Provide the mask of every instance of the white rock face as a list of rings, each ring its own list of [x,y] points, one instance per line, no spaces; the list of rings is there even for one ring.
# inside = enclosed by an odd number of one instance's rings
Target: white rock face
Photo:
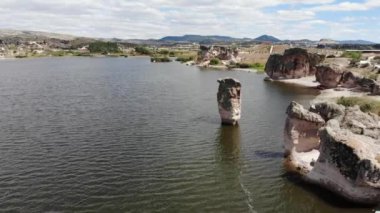
[[[353,107],[345,108],[339,105],[330,103],[319,103],[307,110],[300,105],[293,102],[288,108],[287,112],[288,116],[285,129],[285,144],[286,154],[285,164],[288,170],[299,173],[305,180],[322,186],[336,193],[353,202],[371,204],[376,204],[380,202],[380,120],[377,115],[362,112],[358,107]]]
[[[241,113],[241,101],[240,96],[241,88],[241,84],[238,80],[231,78],[227,78],[223,79],[218,79],[219,85],[217,96],[218,105],[219,113],[221,118],[222,124],[232,125],[236,125],[240,119]]]

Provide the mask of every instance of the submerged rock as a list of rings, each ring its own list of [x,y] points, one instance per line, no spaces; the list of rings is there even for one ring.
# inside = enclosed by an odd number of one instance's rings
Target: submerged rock
[[[233,125],[237,124],[240,119],[241,113],[241,98],[240,100],[241,92],[241,84],[238,80],[231,78],[227,78],[218,80],[219,86],[217,95],[217,99],[220,117],[221,117],[222,124]]]
[[[358,106],[345,108],[344,106],[331,103],[320,103],[307,110],[293,101],[287,109],[288,116],[285,127],[285,143],[286,157],[285,164],[289,170],[299,173],[305,180],[322,186],[342,196],[347,199],[357,203],[376,204],[380,202],[380,121],[379,116],[369,113],[365,113],[360,110]],[[289,120],[295,120],[300,123],[290,126]],[[308,147],[300,149],[296,147]],[[288,137],[295,135],[299,137]]]
[[[286,49],[283,55],[275,54],[270,56],[267,62],[265,67],[265,71],[270,78],[275,79],[291,79],[304,77],[314,75],[316,71],[316,65],[322,62],[325,58],[324,56],[307,52],[305,49],[298,48]]]

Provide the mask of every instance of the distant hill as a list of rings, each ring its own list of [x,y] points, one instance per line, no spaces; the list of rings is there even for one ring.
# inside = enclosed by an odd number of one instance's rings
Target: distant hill
[[[73,40],[79,37],[75,36],[63,34],[54,33],[37,31],[30,31],[12,30],[0,29],[0,38],[9,37],[16,37],[26,39],[34,39],[39,38],[37,39],[43,38],[54,39],[69,40]]]
[[[223,36],[213,35],[209,36],[195,35],[186,35],[182,36],[167,36],[160,39],[158,40],[162,41],[181,42],[224,42],[231,42],[241,40],[241,39],[234,38],[227,36]]]
[[[366,45],[370,45],[375,44],[374,42],[363,40],[345,40],[341,41],[338,41],[340,45],[341,44],[355,44]]]
[[[252,40],[259,42],[280,42],[281,40],[275,37],[268,35],[264,35],[260,36]]]
[[[344,40],[340,41],[329,39],[321,39],[319,42],[319,44],[330,45],[334,44],[339,45],[371,45],[375,44],[374,42],[363,40]]]
[[[182,36],[167,36],[160,39],[159,38],[160,41],[173,42],[190,42],[203,43],[224,42],[276,42],[280,42],[281,40],[269,35],[263,35],[258,37],[254,39],[248,38],[236,38],[227,36],[211,35],[207,36],[199,35],[186,35]]]

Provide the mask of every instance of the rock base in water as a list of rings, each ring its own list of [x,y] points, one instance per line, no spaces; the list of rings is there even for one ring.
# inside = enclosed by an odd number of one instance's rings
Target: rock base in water
[[[380,120],[378,116],[370,113],[364,113],[357,107],[346,107],[331,103],[320,103],[313,106],[308,110],[293,101],[287,110],[288,116],[285,127],[285,145],[286,155],[285,164],[288,170],[293,171],[301,175],[305,180],[322,186],[340,195],[349,200],[357,203],[372,204],[378,204],[380,200]]]

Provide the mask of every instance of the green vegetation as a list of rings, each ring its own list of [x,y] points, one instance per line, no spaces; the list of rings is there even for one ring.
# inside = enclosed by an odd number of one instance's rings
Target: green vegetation
[[[221,62],[218,58],[214,58],[210,60],[210,65],[217,65],[221,64]]]
[[[157,62],[155,63],[162,62],[171,62],[171,59],[169,57],[165,56],[164,57],[160,56],[154,56],[156,57],[151,57],[151,62]]]
[[[337,100],[337,103],[346,106],[353,106],[358,105],[363,112],[370,112],[380,115],[380,102],[378,101],[372,100],[368,98],[360,97],[342,97]]]
[[[139,47],[135,47],[135,52],[142,55],[151,55],[152,53],[152,51],[148,48],[144,46],[137,46]]]
[[[73,56],[82,56],[87,57],[92,56],[91,53],[87,52],[73,52],[75,51],[71,52]]]
[[[254,69],[261,73],[264,72],[265,66],[264,64],[258,63],[251,63],[253,64],[247,63],[237,63],[230,68],[237,68],[250,69]]]
[[[176,62],[177,61],[184,63],[186,62],[195,60],[195,57],[191,55],[186,55],[188,56],[180,56],[176,58]]]
[[[350,64],[353,65],[360,61],[361,57],[362,57],[362,53],[361,52],[353,51],[347,52],[349,51],[345,51],[341,56],[341,57],[350,58],[351,58]]]
[[[158,51],[158,54],[164,55],[168,55],[169,54],[169,50],[165,49],[162,49]]]
[[[107,42],[97,41],[97,42],[90,43],[88,48],[91,53],[100,53],[104,54],[113,53],[119,53],[121,52],[117,44],[118,43],[111,42]]]

